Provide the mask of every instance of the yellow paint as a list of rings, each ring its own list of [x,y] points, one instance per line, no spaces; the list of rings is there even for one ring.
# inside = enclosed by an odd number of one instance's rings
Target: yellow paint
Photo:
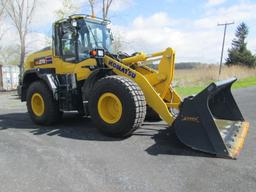
[[[25,71],[32,68],[50,68],[55,69],[56,73],[59,74],[69,74],[73,73],[76,74],[77,78],[78,81],[86,79],[91,73],[91,71],[87,68],[83,68],[86,66],[96,66],[96,60],[90,58],[79,63],[71,63],[63,61],[60,57],[54,56],[53,55],[52,50],[48,50],[46,51],[42,51],[32,54],[27,58],[24,66],[25,70]],[[51,56],[52,58],[52,63],[50,64],[35,65],[35,59],[39,58],[48,57],[46,56]]]
[[[32,96],[31,101],[31,105],[33,113],[38,117],[40,117],[44,114],[45,110],[45,103],[43,97],[38,93],[34,93]]]
[[[49,68],[53,67],[52,64],[39,65],[35,66],[34,60],[36,59],[45,57],[53,55],[52,54],[52,50],[47,50],[45,51],[40,51],[32,54],[27,57],[25,62],[24,67],[25,71],[29,69],[37,67],[40,68]]]
[[[125,76],[131,79],[137,83],[142,90],[145,96],[147,104],[155,110],[161,117],[163,119],[170,125],[173,123],[174,119],[168,108],[178,108],[181,102],[180,98],[177,94],[171,87],[171,81],[173,80],[175,53],[170,47],[166,51],[153,54],[147,57],[145,54],[134,56],[131,60],[126,59],[122,61],[122,63],[117,61],[107,56],[105,56],[104,62],[108,67],[113,69],[114,73],[121,76]],[[158,67],[158,71],[154,70],[151,70],[144,66],[134,65],[134,70],[128,66],[135,63],[137,58],[138,62],[156,56],[162,56],[162,59]],[[132,76],[113,66],[113,63],[119,66],[126,71],[131,71],[129,72],[137,75],[134,79]]]
[[[244,145],[245,139],[248,133],[249,127],[249,122],[243,122],[241,126],[241,130],[237,136],[235,140],[235,143],[233,147],[229,150],[229,154],[231,158],[236,158],[239,154]]]
[[[78,81],[85,80],[91,73],[91,72],[88,68],[84,68],[84,67],[89,66],[96,66],[96,64],[97,64],[95,59],[91,59],[91,58],[85,60],[79,63],[71,63],[63,61],[62,59],[58,57],[54,57],[54,59],[53,59],[56,66],[56,73],[59,74],[69,74],[73,73],[76,74],[77,78]]]
[[[155,53],[148,55],[142,52],[137,54],[136,56],[125,59],[123,59],[121,63],[117,61],[108,56],[104,56],[104,62],[108,68],[112,68],[114,73],[121,76],[125,76],[135,81],[139,86],[142,90],[145,96],[148,105],[154,109],[170,126],[173,122],[174,118],[168,109],[173,108],[179,109],[180,104],[181,100],[179,96],[171,86],[174,74],[175,53],[172,48],[168,48],[164,51]],[[48,50],[46,51],[41,51],[31,55],[27,58],[25,68],[26,70],[32,68],[52,68],[56,70],[56,74],[76,74],[77,81],[86,80],[92,72],[87,68],[83,68],[86,66],[97,66],[96,59],[90,58],[79,63],[72,63],[66,62],[62,59],[56,56],[53,56],[52,50]],[[162,57],[159,65],[157,70],[152,69],[144,65],[139,64],[139,63],[156,57]],[[39,65],[35,66],[34,60],[38,58],[48,57],[46,56],[52,56],[52,64]],[[123,68],[131,73],[135,74],[136,78],[132,78],[131,75],[123,73],[123,72],[113,67],[110,62],[117,64]]]
[[[124,64],[130,64],[137,63],[139,61],[143,61],[147,60],[147,56],[142,52],[141,51],[138,55],[131,57],[123,59],[122,62]]]
[[[104,93],[99,99],[97,107],[98,107],[98,112],[102,120],[103,119],[106,123],[110,124],[114,124],[117,123],[120,119],[122,115],[122,104],[120,100],[115,94],[111,93]]]

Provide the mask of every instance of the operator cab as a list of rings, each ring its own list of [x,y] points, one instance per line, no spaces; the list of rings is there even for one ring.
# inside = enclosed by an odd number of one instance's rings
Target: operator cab
[[[107,25],[111,22],[96,18],[92,18],[91,16],[81,15],[74,15],[66,19],[61,20],[55,23],[54,26],[53,39],[54,55],[62,58],[66,62],[74,63],[78,63],[86,59],[94,57],[103,57],[105,52],[112,52],[112,46],[111,48],[113,38],[110,29],[107,28]]]

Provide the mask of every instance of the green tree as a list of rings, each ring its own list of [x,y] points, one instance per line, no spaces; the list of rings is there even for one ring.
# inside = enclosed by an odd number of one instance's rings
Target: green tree
[[[248,35],[249,31],[249,29],[247,25],[243,22],[242,23],[238,25],[235,35],[235,37],[232,42],[232,48],[228,50],[228,57],[226,60],[226,64],[229,65],[244,65],[250,67],[255,67],[256,65],[256,56],[252,54],[250,50],[247,49],[247,44],[246,39]]]

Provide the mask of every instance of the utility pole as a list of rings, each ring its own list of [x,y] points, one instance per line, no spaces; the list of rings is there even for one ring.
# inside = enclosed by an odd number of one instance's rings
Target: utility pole
[[[229,23],[225,23],[216,25],[219,26],[224,26],[224,33],[222,47],[221,56],[220,60],[219,73],[219,78],[220,78],[222,66],[223,58],[225,44],[226,36],[227,27],[228,25],[232,25],[235,23],[233,22]]]

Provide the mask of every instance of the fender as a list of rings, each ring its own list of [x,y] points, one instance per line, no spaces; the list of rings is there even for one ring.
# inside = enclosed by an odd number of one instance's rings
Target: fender
[[[55,99],[58,100],[57,87],[58,89],[59,82],[57,78],[55,73],[55,69],[51,68],[45,69],[41,68],[37,68],[35,69],[31,69],[26,71],[23,76],[21,87],[21,101],[26,101],[27,90],[32,83],[38,80],[40,80],[46,83],[52,92]]]

